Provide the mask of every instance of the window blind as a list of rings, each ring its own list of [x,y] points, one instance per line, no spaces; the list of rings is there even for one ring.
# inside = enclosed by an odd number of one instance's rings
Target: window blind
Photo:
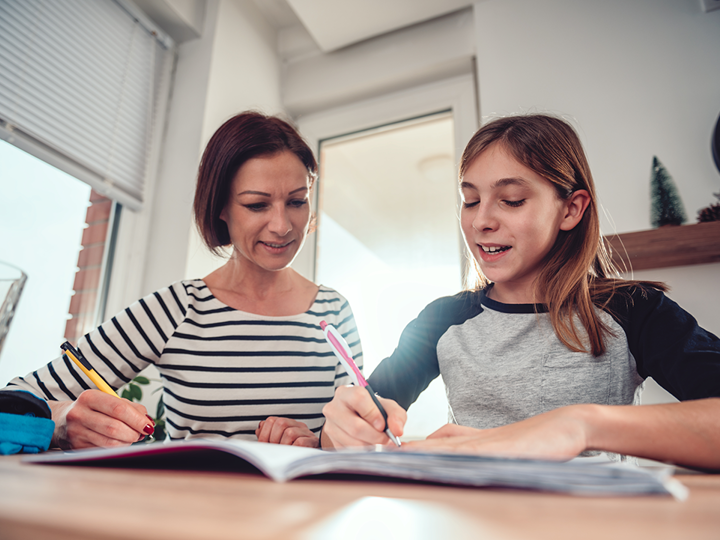
[[[133,209],[142,207],[146,165],[159,89],[173,55],[173,43],[127,0],[0,0],[0,137],[84,181],[100,192]]]

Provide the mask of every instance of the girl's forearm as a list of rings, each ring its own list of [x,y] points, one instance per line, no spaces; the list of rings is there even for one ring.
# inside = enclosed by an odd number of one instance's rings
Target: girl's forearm
[[[576,413],[580,415],[586,427],[587,450],[603,450],[692,467],[711,469],[720,469],[720,398],[707,399],[668,404],[636,406],[612,406],[584,405],[578,406]]]

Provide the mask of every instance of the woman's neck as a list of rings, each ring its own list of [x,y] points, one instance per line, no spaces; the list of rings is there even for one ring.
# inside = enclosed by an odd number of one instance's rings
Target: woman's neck
[[[224,265],[203,279],[215,298],[236,310],[266,316],[294,316],[305,312],[312,306],[318,291],[318,286],[306,279],[289,267],[275,271],[265,270],[254,265],[244,264],[240,259],[233,257]]]
[[[205,282],[212,288],[226,290],[250,298],[261,300],[270,296],[284,294],[293,289],[297,284],[298,274],[289,267],[272,271],[263,269],[255,265],[250,264],[234,255],[227,263],[206,277]]]

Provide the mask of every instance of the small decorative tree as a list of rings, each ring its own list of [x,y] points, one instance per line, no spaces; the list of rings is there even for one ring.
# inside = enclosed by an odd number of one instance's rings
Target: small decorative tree
[[[673,180],[665,168],[655,155],[654,155],[651,176],[651,223],[653,227],[660,227],[666,225],[680,225],[687,220],[683,204]]]

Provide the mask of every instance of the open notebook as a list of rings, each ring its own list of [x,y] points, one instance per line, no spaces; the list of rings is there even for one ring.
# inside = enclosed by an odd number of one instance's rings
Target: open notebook
[[[450,453],[425,453],[386,449],[366,449],[331,451],[227,439],[190,439],[163,443],[133,445],[129,447],[81,450],[66,452],[52,452],[24,457],[24,462],[43,464],[87,465],[137,468],[259,471],[275,481],[284,482],[295,478],[330,474],[372,476],[465,486],[491,486],[548,491],[584,495],[619,495],[670,494],[680,499],[684,498],[687,489],[671,476],[672,468],[648,469],[591,458],[579,458],[566,462],[523,460]]]

